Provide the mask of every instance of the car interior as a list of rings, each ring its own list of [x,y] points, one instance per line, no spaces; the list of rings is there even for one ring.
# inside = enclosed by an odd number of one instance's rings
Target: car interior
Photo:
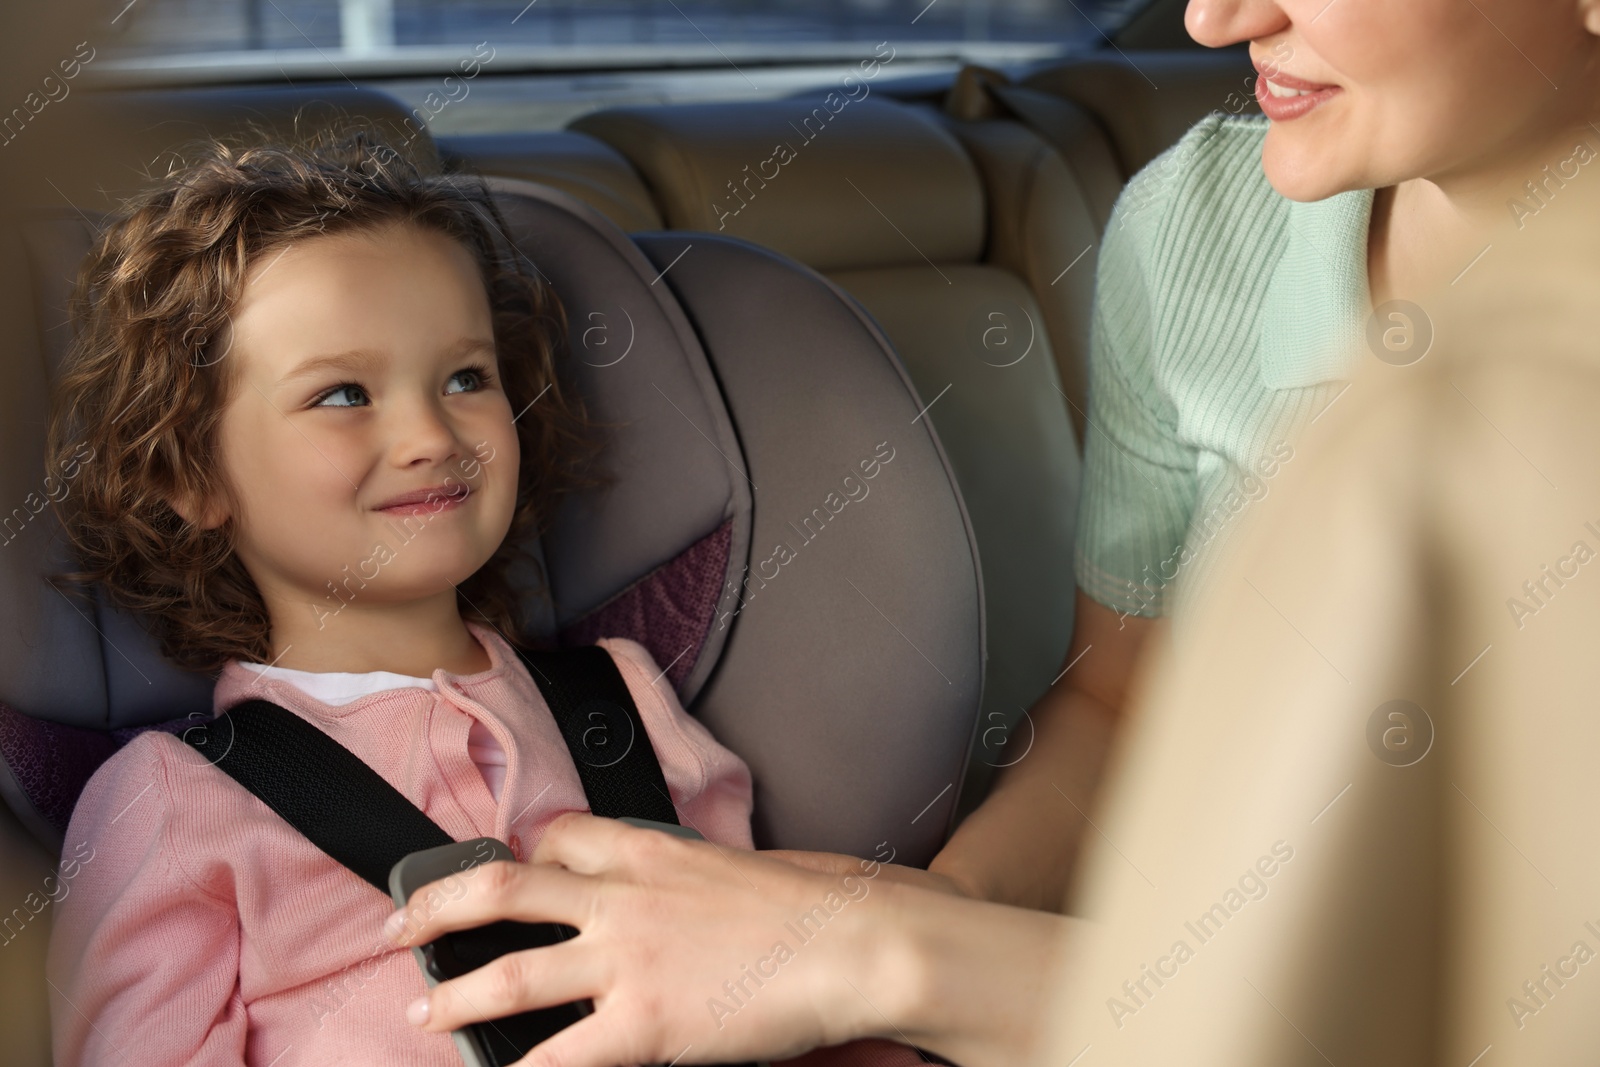
[[[522,108],[518,88],[539,65],[485,62],[472,84],[503,117],[477,131],[438,121],[414,102],[421,86],[444,83],[480,38],[392,63],[225,64],[197,50],[183,62],[119,61],[110,46],[76,90],[94,104],[63,105],[47,135],[87,146],[85,166],[43,184],[20,236],[32,285],[0,390],[9,447],[0,457],[0,798],[0,1061],[34,1067],[52,1062],[44,962],[54,911],[41,885],[61,861],[72,807],[93,769],[143,729],[180,730],[211,710],[211,680],[168,665],[136,620],[103,603],[92,619],[41,581],[60,559],[47,508],[37,507],[49,383],[67,345],[66,294],[102,216],[202,136],[288,136],[355,119],[428,161],[489,179],[517,247],[555,287],[569,318],[568,371],[613,433],[603,460],[615,484],[570,501],[539,545],[553,596],[524,598],[533,630],[569,644],[620,633],[646,644],[691,712],[753,769],[756,846],[869,854],[888,841],[902,863],[924,864],[1030,738],[1024,710],[1059,676],[1072,629],[1074,517],[1088,406],[1087,356],[1096,255],[1121,186],[1207,113],[1253,111],[1247,55],[1198,49],[1183,32],[1181,0],[1100,5],[1075,39],[1031,43],[1029,56],[864,36],[819,52],[811,41],[765,43],[747,71],[779,94],[721,88],[687,100],[655,89],[618,102],[605,78],[683,83],[736,64],[700,52],[656,65],[566,57],[562,106]]]

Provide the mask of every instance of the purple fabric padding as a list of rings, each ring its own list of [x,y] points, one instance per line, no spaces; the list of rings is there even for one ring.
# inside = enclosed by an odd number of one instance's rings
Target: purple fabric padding
[[[91,730],[33,719],[0,702],[0,754],[25,795],[42,817],[62,835],[66,832],[74,806],[89,778],[112,754],[138,734],[153,728],[179,734],[190,722],[184,719],[108,731]]]
[[[663,669],[674,689],[679,691],[697,661],[711,628],[727,576],[732,528],[731,519],[563,630],[560,636],[563,645],[591,644],[601,637],[624,637],[642,644]]]
[[[731,519],[561,632],[563,645],[589,644],[601,637],[624,637],[640,642],[664,668],[669,681],[678,690],[693,668],[709,633],[726,578],[732,527]],[[34,719],[0,702],[0,755],[24,794],[43,818],[63,836],[78,798],[93,773],[130,739],[148,730],[159,729],[177,735],[193,722],[191,718],[105,731],[80,728]]]
[[[32,719],[0,703],[0,758],[4,758],[19,787],[42,817],[60,832],[64,833],[77,798],[94,770],[117,749],[117,743],[106,733]]]

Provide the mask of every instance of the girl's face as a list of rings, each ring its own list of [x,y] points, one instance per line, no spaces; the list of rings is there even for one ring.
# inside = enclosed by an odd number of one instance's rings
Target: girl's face
[[[488,299],[474,260],[459,243],[430,229],[396,224],[384,229],[317,237],[266,253],[253,264],[221,358],[236,361],[230,399],[221,419],[221,461],[227,481],[239,499],[237,551],[272,612],[310,610],[325,627],[345,604],[357,609],[448,595],[492,556],[507,535],[514,509],[519,466],[518,441],[508,398],[501,388]]]
[[[1559,160],[1538,158],[1558,135],[1585,125],[1596,97],[1595,40],[1584,21],[1600,24],[1593,0],[1190,0],[1185,21],[1192,37],[1211,48],[1248,41],[1259,73],[1258,96],[1272,123],[1262,156],[1266,177],[1280,193],[1298,201],[1318,200],[1350,189],[1387,187],[1412,178],[1444,179],[1500,171],[1538,159],[1527,178],[1536,177],[1540,164]]]

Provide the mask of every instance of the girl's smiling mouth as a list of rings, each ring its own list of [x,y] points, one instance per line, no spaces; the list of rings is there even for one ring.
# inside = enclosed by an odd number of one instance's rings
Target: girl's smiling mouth
[[[409,492],[392,498],[374,509],[395,515],[434,514],[455,508],[464,503],[471,495],[471,488],[462,482],[449,485],[439,485]]]

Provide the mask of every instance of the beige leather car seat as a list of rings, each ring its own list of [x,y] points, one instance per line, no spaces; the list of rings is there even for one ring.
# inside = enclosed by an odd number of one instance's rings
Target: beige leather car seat
[[[1075,103],[1093,115],[1106,130],[1126,180],[1178,140],[1191,126],[1215,110],[1227,114],[1260,114],[1254,98],[1255,71],[1247,52],[1238,48],[1212,51],[1143,52],[1070,59],[1037,68],[1021,79],[1019,86]],[[1063,152],[1072,153],[1072,145],[1057,145]]]
[[[1029,283],[1045,314],[1058,369],[1081,446],[1087,431],[1088,333],[1099,244],[1124,183],[1210,111],[1238,114],[1257,112],[1252,95],[1253,73],[1247,58],[1227,50],[1214,53],[1161,53],[1075,59],[1039,67],[1017,82],[996,70],[968,65],[959,72],[937,115],[969,152],[984,177],[990,225],[988,260],[1013,271]]]
[[[1100,239],[1123,181],[1108,141],[1096,120],[1072,102],[1040,95],[1027,110],[1027,119],[1041,122],[1048,134],[1012,118],[1016,90],[1002,88],[1003,74],[969,66],[959,73],[941,108],[925,108],[959,140],[979,170],[985,189],[989,232],[986,260],[1023,278],[1041,307],[1064,395],[1081,448],[1087,427],[1089,330]]]
[[[626,159],[612,147],[594,138],[568,131],[541,131],[522,133],[457,134],[435,138],[438,150],[447,169],[469,169],[487,175],[517,178],[557,188],[595,208],[627,233],[661,229],[664,222],[648,188]]]
[[[190,143],[212,136],[249,138],[253,130],[278,138],[348,122],[372,124],[390,143],[430,162],[438,159],[433,141],[420,119],[389,94],[342,84],[309,88],[251,87],[247,88],[97,92],[40,133],[57,141],[56,158],[72,158],[74,165],[51,172],[49,185],[41,182],[35,205],[53,207],[73,206],[84,212],[106,211],[179,162]]]

